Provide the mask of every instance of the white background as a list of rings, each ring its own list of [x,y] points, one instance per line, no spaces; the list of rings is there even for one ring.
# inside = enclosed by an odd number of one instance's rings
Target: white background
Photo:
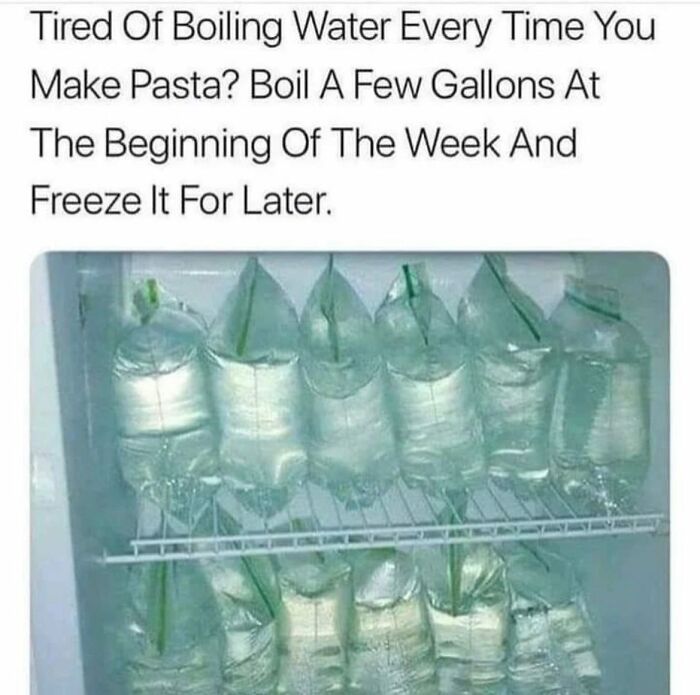
[[[657,17],[659,38],[654,44],[613,46],[591,41],[562,46],[525,47],[498,41],[479,51],[461,45],[340,47],[291,45],[279,50],[221,45],[40,44],[26,5],[4,5],[0,10],[0,114],[1,222],[5,247],[1,257],[3,339],[1,343],[4,475],[1,490],[6,562],[2,574],[9,586],[3,590],[4,660],[12,669],[1,677],[6,692],[23,692],[27,678],[28,610],[28,282],[30,262],[43,251],[66,249],[527,249],[654,250],[670,262],[672,289],[672,366],[673,654],[674,693],[694,692],[697,565],[696,509],[700,479],[697,471],[698,313],[697,305],[700,258],[695,252],[699,226],[700,98],[700,4],[619,4],[620,12]],[[568,67],[597,68],[603,75],[603,101],[565,104],[434,102],[388,104],[376,101],[328,105],[271,102],[233,108],[230,102],[161,102],[64,104],[30,103],[29,67],[59,66],[117,72],[142,64],[167,72],[197,68],[206,71],[256,63],[273,68],[355,66],[409,72],[447,64],[471,72],[485,65],[506,71],[566,73]],[[151,132],[174,126],[199,130],[225,125],[245,131],[260,128],[277,130],[297,122],[309,125],[363,124],[375,130],[399,130],[403,125],[435,123],[467,131],[489,124],[509,129],[518,124],[555,128],[580,127],[582,156],[577,161],[485,162],[480,160],[339,162],[328,156],[316,161],[281,162],[265,167],[228,162],[172,164],[158,168],[141,161],[39,161],[29,125],[59,125],[73,131],[95,132],[108,123]],[[30,181],[48,181],[59,187],[85,189],[144,187],[153,182],[191,180],[224,188],[247,180],[262,188],[288,184],[332,191],[333,216],[280,219],[234,218],[107,219],[30,217],[29,208]],[[588,15],[593,5],[530,5],[532,10]],[[495,13],[494,5],[435,5],[443,13]],[[394,12],[391,6],[377,3],[354,8],[377,13]],[[80,7],[63,5],[64,13]]]

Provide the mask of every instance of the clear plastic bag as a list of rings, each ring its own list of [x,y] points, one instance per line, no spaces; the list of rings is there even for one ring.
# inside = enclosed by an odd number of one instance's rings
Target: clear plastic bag
[[[192,561],[137,564],[129,568],[119,636],[121,654],[123,659],[125,688],[128,695],[220,695],[222,684],[222,660],[224,641],[219,615],[211,588],[199,565]]]
[[[561,695],[599,695],[601,691],[601,674],[592,639],[592,632],[583,597],[571,565],[561,557],[533,544],[521,544],[506,549],[507,576],[511,598],[511,622],[508,665],[510,690],[515,695],[541,695],[546,692]]]
[[[437,691],[433,644],[422,585],[415,563],[409,554],[393,550],[374,549],[349,553],[353,571],[354,603],[350,633],[349,652],[349,678],[348,693],[352,695],[434,695]]]
[[[326,693],[345,693],[347,633],[352,600],[349,565],[336,553],[318,553],[278,555],[279,578],[282,596],[282,610],[280,615],[281,637],[281,665],[278,692],[290,695],[320,695]]]
[[[348,282],[335,268],[332,257],[313,289],[301,317],[302,361],[310,395],[311,429],[310,454],[313,473],[349,506],[367,505],[386,490],[396,476],[398,467],[393,429],[385,392],[385,372],[370,314]]]
[[[455,544],[447,546],[433,546],[415,551],[426,589],[429,614],[435,641],[436,660],[439,682],[439,693],[446,695],[506,695],[506,652],[508,629],[508,598],[503,560],[492,546],[484,544]]]
[[[201,317],[162,289],[154,280],[147,280],[134,294],[134,306],[139,323],[128,328],[118,344],[114,356],[112,374],[118,424],[118,455],[124,478],[137,492],[142,493],[161,507],[171,518],[187,525],[194,523],[209,503],[219,483],[218,443],[203,351],[206,327]]]
[[[522,480],[526,485],[544,480],[549,472],[548,442],[549,428],[560,357],[559,340],[540,308],[508,276],[504,257],[497,254],[485,254],[483,262],[459,306],[459,323],[474,359],[474,377],[483,429],[489,472],[492,477],[518,485]]]
[[[624,511],[631,506],[646,476],[649,463],[649,351],[639,332],[621,316],[619,295],[616,290],[592,284],[578,278],[568,278],[565,297],[552,314],[551,321],[561,332],[564,349],[564,360],[556,394],[551,427],[550,444],[553,473],[559,486],[591,512],[607,512]]]
[[[213,391],[221,432],[221,462],[224,481],[244,505],[260,514],[270,515],[282,508],[307,472],[307,436],[306,407],[299,365],[299,333],[296,313],[289,299],[279,285],[253,257],[247,264],[234,291],[230,294],[211,328],[207,344]]]
[[[424,264],[405,265],[377,312],[375,319],[388,369],[389,392],[396,424],[403,476],[410,483],[426,487],[460,491],[479,484],[485,467],[481,424],[476,414],[476,401],[466,349],[458,328],[441,301],[431,290]]]

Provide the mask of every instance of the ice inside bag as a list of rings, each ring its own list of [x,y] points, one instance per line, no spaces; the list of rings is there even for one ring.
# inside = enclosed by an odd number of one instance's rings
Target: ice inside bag
[[[310,443],[310,458],[314,474],[349,506],[369,504],[387,488],[397,473],[397,459],[393,428],[386,398],[385,372],[371,316],[353,288],[335,267],[332,256],[313,289],[301,316],[302,361],[309,392],[311,438]]]
[[[277,556],[277,560],[282,600],[282,610],[280,616],[281,642],[281,665],[278,692],[290,695],[313,695],[325,693],[346,693],[346,681],[347,635],[352,603],[349,565],[336,552],[309,552]]]
[[[506,681],[506,652],[508,628],[508,596],[506,587],[504,562],[492,545],[475,543],[432,546],[415,550],[426,590],[428,609],[435,641],[436,660],[439,682],[439,693],[446,695],[505,695]]]
[[[520,543],[505,549],[507,577],[511,600],[511,617],[508,666],[510,688],[514,695],[538,695],[551,692],[566,695],[600,695],[601,673],[594,647],[591,627],[585,603],[572,566],[566,559],[536,544]]]
[[[212,386],[221,434],[220,454],[223,480],[245,506],[262,515],[272,515],[283,507],[307,473],[307,428],[305,399],[299,363],[299,332],[296,312],[290,300],[277,282],[262,266],[256,258],[251,258],[247,263],[234,290],[227,298],[210,330],[207,344]]]
[[[522,487],[519,483],[536,483],[548,477],[549,468],[548,445],[549,427],[559,364],[559,342],[557,334],[535,302],[516,285],[507,272],[505,258],[499,254],[485,254],[481,265],[459,305],[458,321],[474,359],[474,380],[484,432],[485,447],[490,475],[500,481],[506,481]]]
[[[476,411],[476,400],[467,352],[459,330],[443,303],[432,291],[425,264],[404,265],[375,316],[375,320],[388,370],[389,393],[396,424],[403,476],[411,484],[432,488],[461,491],[480,482],[485,467],[481,424]]]
[[[598,285],[582,278],[568,277],[565,295],[550,319],[562,335],[564,358],[555,398],[550,438],[551,464],[554,477],[559,486],[579,503],[585,512],[623,513],[631,508],[646,477],[649,464],[649,382],[650,352],[640,332],[622,316],[619,293],[615,289]]]
[[[353,569],[354,608],[352,615],[349,643],[349,676],[348,693],[352,695],[371,695],[378,693],[393,695],[434,695],[437,687],[432,636],[428,619],[423,588],[417,567],[410,554],[392,549],[357,550],[347,554]]]
[[[165,562],[137,564],[129,568],[124,593],[125,599],[121,614],[122,619],[119,637],[123,661],[126,692],[130,695],[214,695],[221,692],[224,639],[216,603],[210,586],[199,565],[193,561]]]
[[[190,527],[206,508],[219,483],[218,439],[203,350],[206,327],[201,317],[151,279],[138,286],[133,297],[134,314],[116,348],[112,366],[112,377],[118,425],[118,457],[124,478],[137,492],[142,493],[165,511],[171,521]]]

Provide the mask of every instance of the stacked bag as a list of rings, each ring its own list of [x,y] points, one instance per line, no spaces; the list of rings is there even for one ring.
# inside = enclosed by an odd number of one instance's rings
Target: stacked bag
[[[595,653],[585,602],[569,562],[538,545],[522,544],[500,548],[476,544],[422,549],[409,552],[380,549],[344,553],[299,553],[270,558],[167,562],[130,567],[119,640],[122,661],[122,691],[130,695],[266,695],[279,694],[310,695],[333,693],[353,695],[542,695],[600,695],[601,673]]]
[[[525,490],[550,478],[587,513],[613,513],[631,504],[645,477],[649,458],[649,353],[638,331],[622,318],[617,291],[570,277],[564,297],[550,319],[510,277],[503,256],[488,253],[459,304],[456,322],[434,291],[425,264],[404,264],[373,319],[355,291],[331,259],[316,283],[299,320],[290,298],[256,258],[251,258],[208,332],[201,317],[150,280],[135,291],[133,313],[115,353],[113,373],[122,472],[131,486],[165,510],[170,524],[192,528],[222,482],[243,507],[267,518],[282,510],[308,475],[327,488],[348,507],[370,506],[401,475],[406,482],[438,496],[446,493],[460,506],[466,493],[483,485],[487,473],[497,483]]]

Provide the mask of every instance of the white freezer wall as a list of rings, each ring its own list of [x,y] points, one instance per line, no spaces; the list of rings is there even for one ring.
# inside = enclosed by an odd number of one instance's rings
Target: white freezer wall
[[[79,636],[78,615],[69,504],[60,410],[51,308],[47,256],[42,256],[33,263],[31,274],[31,340],[30,344],[31,374],[30,398],[31,408],[31,620],[31,686],[33,695],[66,694],[83,695],[83,670]]]

